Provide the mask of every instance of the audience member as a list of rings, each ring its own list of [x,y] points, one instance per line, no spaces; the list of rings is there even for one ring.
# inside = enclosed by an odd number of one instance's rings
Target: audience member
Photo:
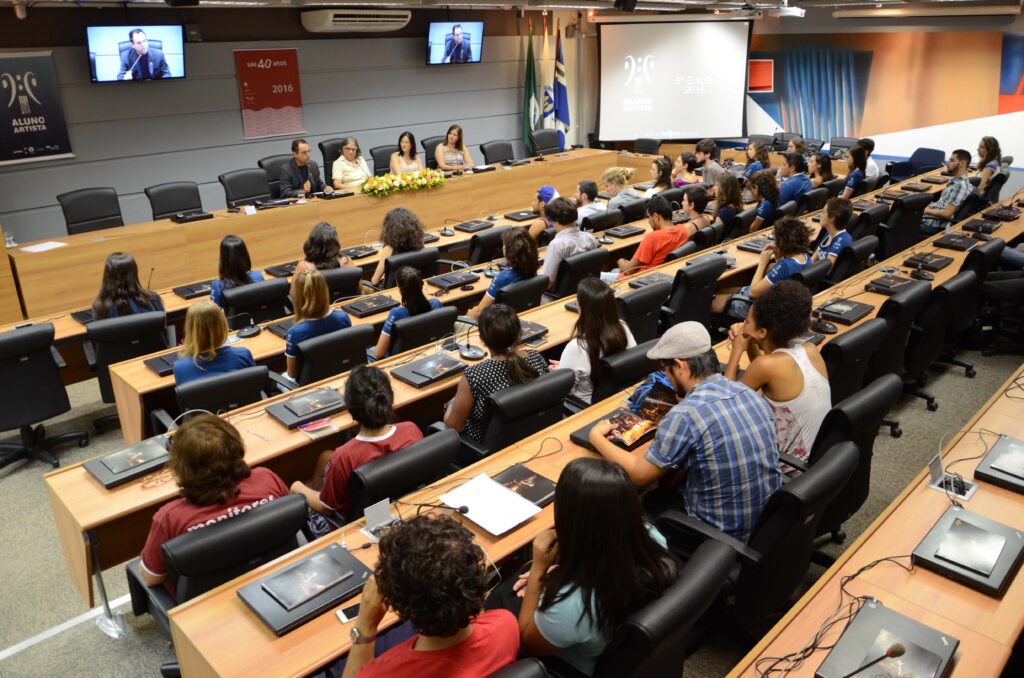
[[[131,254],[123,252],[112,252],[106,259],[100,290],[92,305],[92,315],[98,320],[153,311],[164,311],[164,306],[161,298],[157,293],[143,287],[139,280],[137,263]]]
[[[691,222],[683,224],[673,224],[672,217],[673,213],[671,205],[662,196],[655,196],[648,201],[646,208],[648,225],[653,229],[645,235],[631,259],[618,259],[617,270],[602,274],[602,278],[612,281],[619,277],[642,271],[661,264],[669,253],[681,246],[696,232],[697,226],[692,223],[696,206],[702,204],[706,207],[707,197],[702,187],[694,186],[686,189],[683,199],[683,208],[691,217]],[[690,202],[688,197],[691,193],[695,194],[693,198],[694,202]],[[703,214],[697,213],[700,218],[707,219]]]
[[[830,155],[819,152],[811,155],[809,162],[809,174],[811,182],[813,188],[817,188],[822,186],[822,184],[835,178],[832,168],[832,161]]]
[[[333,188],[324,184],[317,163],[311,159],[310,144],[304,139],[294,139],[291,145],[292,159],[281,167],[279,175],[280,194],[282,198],[300,198],[313,193],[324,193],[329,194],[333,192]]]
[[[747,159],[747,165],[744,169],[742,176],[744,180],[750,180],[753,174],[765,169],[770,169],[769,146],[765,144],[752,142],[748,144],[746,151]]]
[[[543,235],[548,229],[553,227],[554,223],[546,213],[546,206],[553,200],[560,197],[559,193],[553,186],[547,185],[542,185],[537,191],[532,207],[533,211],[539,216],[527,225],[527,229],[530,236],[536,240],[540,241]]]
[[[373,176],[370,171],[357,140],[353,137],[346,137],[341,148],[342,154],[332,165],[332,179],[334,188],[338,190],[355,190],[362,186],[365,181]]]
[[[793,137],[788,140],[787,145],[786,153],[791,154],[806,155],[807,151],[807,145],[802,137],[796,136],[798,137]]]
[[[978,151],[979,160],[977,164],[977,175],[980,179],[977,188],[979,194],[983,195],[989,183],[995,175],[1001,171],[1001,151],[999,143],[994,137],[984,136],[979,143]]]
[[[577,193],[575,197],[577,212],[577,223],[582,224],[583,219],[606,211],[607,205],[596,201],[598,193],[598,187],[596,182],[591,180],[579,181]]]
[[[799,202],[805,193],[813,189],[813,185],[807,175],[807,164],[803,155],[792,153],[786,153],[786,163],[779,169],[779,175],[785,179],[779,189],[779,206],[784,205],[791,201]]]
[[[236,235],[228,235],[223,238],[220,245],[219,272],[219,277],[211,281],[211,299],[214,303],[223,308],[225,304],[223,294],[223,290],[265,280],[263,274],[257,270],[252,270],[250,256],[243,239]]]
[[[449,172],[464,173],[467,168],[472,168],[475,164],[469,151],[464,143],[462,127],[454,123],[449,128],[446,134],[445,141],[435,146],[435,160],[439,169]]]
[[[812,262],[828,256],[832,266],[834,266],[836,259],[842,250],[853,243],[853,237],[846,230],[852,216],[852,206],[848,200],[841,198],[832,198],[827,201],[825,208],[820,214],[822,227],[826,233],[819,243],[812,256]]]
[[[512,284],[529,279],[537,275],[539,263],[538,247],[536,241],[529,236],[525,229],[519,228],[512,228],[503,235],[504,255],[508,268],[502,269],[493,279],[487,291],[478,304],[467,311],[466,315],[471,318],[478,319],[484,310],[496,301],[499,291]]]
[[[340,254],[341,247],[337,231],[332,225],[326,222],[319,222],[311,231],[303,245],[304,259],[298,262],[295,269],[295,273],[310,269],[326,270],[341,268],[349,265],[351,261],[348,257]]]
[[[307,269],[296,274],[292,279],[291,292],[294,308],[294,324],[288,329],[285,339],[285,352],[288,377],[297,381],[301,370],[302,358],[300,343],[336,331],[352,327],[351,319],[344,311],[331,308],[329,290],[324,276],[316,269]]]
[[[443,304],[437,297],[431,297],[428,301],[423,291],[423,282],[419,271],[414,268],[406,266],[399,268],[396,272],[396,283],[401,296],[401,305],[390,310],[382,328],[374,353],[376,359],[381,359],[390,355],[391,336],[395,323],[400,320],[442,308]]]
[[[577,211],[568,200],[561,198],[556,198],[549,203],[545,209],[546,216],[554,222],[556,233],[554,237],[547,247],[541,272],[549,277],[549,288],[553,288],[556,283],[560,264],[565,259],[575,254],[595,249],[600,246],[595,237],[590,233],[581,231],[577,225]]]
[[[664,190],[671,188],[673,183],[671,174],[673,165],[672,161],[666,156],[656,157],[652,162],[650,175],[651,180],[654,184],[651,188],[647,189],[642,196],[644,198],[649,198]]]
[[[703,166],[702,177],[702,182],[705,188],[713,195],[718,178],[725,170],[714,158],[717,151],[717,147],[714,141],[710,139],[703,139],[696,144],[695,155],[698,165]]]
[[[382,247],[379,253],[379,260],[370,280],[373,285],[378,286],[383,285],[385,274],[385,260],[392,255],[421,250],[424,246],[424,231],[422,223],[414,213],[406,208],[399,207],[391,210],[385,215],[381,231],[380,239]]]
[[[779,188],[772,170],[763,170],[754,174],[750,181],[752,197],[757,204],[756,215],[749,229],[751,233],[763,228],[771,227],[775,221],[775,214],[780,200]]]
[[[866,176],[866,165],[867,157],[865,149],[857,144],[849,148],[847,160],[851,169],[847,175],[845,183],[842,191],[840,197],[850,199],[863,192]]]
[[[742,197],[742,191],[740,180],[731,172],[725,172],[719,179],[716,190],[716,205],[715,222],[721,222],[727,229],[735,217],[743,210]]]
[[[929,204],[924,213],[920,228],[921,235],[928,236],[937,233],[950,226],[957,210],[960,206],[973,192],[974,188],[966,177],[970,163],[971,157],[968,151],[961,149],[957,149],[952,152],[946,164],[947,169],[952,175],[942,190],[939,199]]]
[[[400,135],[398,144],[399,150],[391,154],[389,166],[389,171],[393,174],[400,174],[419,171],[424,169],[422,157],[417,152],[415,136],[410,131],[405,131]]]
[[[880,174],[880,170],[876,162],[872,157],[875,146],[874,140],[870,138],[863,138],[858,141],[858,145],[864,149],[866,157],[865,166],[865,179],[876,179]]]
[[[673,164],[673,187],[681,187],[687,185],[702,183],[702,177],[695,172],[698,166],[698,164],[695,154],[688,152],[682,152]]]
[[[635,169],[627,167],[612,167],[605,171],[601,178],[605,193],[608,197],[607,209],[615,209],[623,204],[637,199],[641,197],[634,189],[625,186],[635,174]]]
[[[230,372],[256,365],[249,348],[225,345],[228,335],[227,323],[222,309],[209,300],[203,299],[190,305],[186,313],[184,328],[184,339],[179,358],[173,363],[173,372],[176,386],[212,375]]]

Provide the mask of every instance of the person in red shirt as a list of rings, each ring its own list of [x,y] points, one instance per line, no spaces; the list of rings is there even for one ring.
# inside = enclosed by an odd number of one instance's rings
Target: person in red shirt
[[[266,468],[250,469],[244,459],[245,449],[239,433],[230,423],[214,415],[202,414],[190,419],[177,430],[172,439],[168,465],[179,486],[182,497],[165,504],[155,514],[141,557],[141,575],[146,585],[155,586],[163,583],[173,596],[174,591],[167,578],[167,568],[161,545],[182,534],[216,524],[288,494],[288,488],[280,477]]]
[[[645,235],[631,259],[618,259],[619,277],[639,272],[663,263],[668,254],[684,244],[691,236],[687,224],[674,225],[672,221],[672,205],[663,197],[655,194],[647,203],[647,220],[653,231]]]
[[[489,675],[515,660],[520,644],[518,622],[511,612],[504,610],[481,611],[488,591],[488,569],[483,550],[475,543],[471,532],[446,515],[427,514],[394,524],[382,535],[375,572],[365,583],[356,623],[351,631],[352,644],[342,678],[365,678],[407,676],[422,678],[476,678]],[[373,659],[379,624],[389,606],[404,622],[408,622],[417,634]]]
[[[291,487],[292,493],[305,495],[310,508],[327,515],[337,513],[346,518],[350,518],[349,495],[349,479],[354,470],[371,461],[402,449],[422,439],[422,433],[413,422],[401,422],[392,426],[393,410],[393,391],[388,375],[379,368],[359,364],[352,370],[346,383],[344,397],[353,418],[361,427],[356,437],[336,449],[326,462],[321,464],[322,478],[319,492],[296,480]]]

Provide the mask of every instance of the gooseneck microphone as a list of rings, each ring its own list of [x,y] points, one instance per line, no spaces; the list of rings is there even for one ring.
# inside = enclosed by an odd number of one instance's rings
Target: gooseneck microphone
[[[426,508],[437,509],[448,509],[456,512],[465,516],[470,511],[469,507],[464,505],[456,507],[451,507],[444,504],[433,504],[402,501],[395,501],[396,504]]]
[[[849,678],[856,675],[888,658],[897,658],[903,656],[907,650],[902,643],[895,643],[886,650],[885,654],[862,665],[852,672],[844,675],[840,678]]]
[[[151,289],[151,283],[153,275],[155,271],[155,267],[156,266],[152,267],[147,282],[146,288],[147,290]]]

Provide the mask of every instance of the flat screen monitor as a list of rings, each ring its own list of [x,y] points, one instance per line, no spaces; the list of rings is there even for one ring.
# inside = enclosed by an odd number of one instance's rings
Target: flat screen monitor
[[[457,63],[479,63],[482,55],[483,34],[484,22],[453,22],[433,22],[429,24],[427,46],[427,65],[435,65]]]
[[[121,82],[129,80],[172,79],[185,77],[183,25],[127,25],[123,26],[87,26],[87,41],[91,82]]]

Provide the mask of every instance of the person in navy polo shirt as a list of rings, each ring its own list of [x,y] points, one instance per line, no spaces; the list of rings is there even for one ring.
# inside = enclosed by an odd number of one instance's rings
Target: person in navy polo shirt
[[[807,163],[803,156],[795,153],[789,153],[786,157],[786,164],[781,167],[779,171],[781,177],[786,178],[780,186],[779,197],[779,206],[784,205],[791,201],[799,202],[803,195],[814,188],[807,174]]]
[[[181,357],[174,362],[173,369],[176,386],[216,374],[225,373],[255,365],[252,354],[247,348],[225,345],[228,335],[228,329],[223,311],[208,298],[192,304],[186,314],[183,343]]]
[[[350,319],[344,311],[331,309],[327,282],[318,269],[306,269],[295,275],[292,281],[292,295],[295,311],[295,324],[287,331],[285,352],[288,377],[296,381],[301,370],[302,356],[299,346],[303,341],[353,326]]]
[[[853,243],[853,237],[845,230],[852,216],[852,207],[848,200],[836,197],[828,201],[821,215],[821,227],[826,230],[826,235],[821,241],[812,256],[814,261],[828,257],[833,267],[837,257],[842,250]]]

